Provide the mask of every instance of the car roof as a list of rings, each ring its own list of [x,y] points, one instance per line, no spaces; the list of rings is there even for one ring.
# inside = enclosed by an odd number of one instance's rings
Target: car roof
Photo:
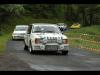
[[[28,27],[28,25],[16,25],[16,27]]]
[[[57,26],[57,24],[53,24],[47,23],[33,23],[32,25],[38,26],[42,26],[40,25],[45,26]]]

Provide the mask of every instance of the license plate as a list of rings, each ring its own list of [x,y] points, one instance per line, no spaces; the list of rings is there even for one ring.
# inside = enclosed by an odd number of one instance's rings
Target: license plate
[[[58,50],[58,46],[56,45],[46,45],[45,49],[48,50]]]

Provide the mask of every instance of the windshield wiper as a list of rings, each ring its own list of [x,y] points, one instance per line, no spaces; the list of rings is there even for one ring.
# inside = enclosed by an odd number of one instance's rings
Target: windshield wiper
[[[45,31],[47,32],[54,33],[53,31]]]

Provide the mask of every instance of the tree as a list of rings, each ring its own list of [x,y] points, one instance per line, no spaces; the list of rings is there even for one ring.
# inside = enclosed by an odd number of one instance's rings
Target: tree
[[[24,14],[24,10],[23,5],[19,4],[3,4],[1,5],[0,6],[0,17],[2,17],[0,21],[2,22],[6,20],[8,20],[6,19],[10,16],[21,16],[22,14],[23,12]]]

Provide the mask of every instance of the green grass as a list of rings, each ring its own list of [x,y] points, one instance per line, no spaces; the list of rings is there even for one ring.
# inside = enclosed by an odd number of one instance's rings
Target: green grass
[[[0,36],[0,53],[1,53],[5,52],[6,46],[7,41],[10,39],[10,35],[12,34],[7,34]]]
[[[91,43],[90,41],[87,41],[76,39],[72,40],[69,41],[71,41],[70,44],[74,46],[79,46],[77,47],[83,46],[89,48],[91,48],[99,50],[100,49],[100,45],[95,43]]]
[[[87,50],[100,54],[100,44],[95,44],[88,41],[88,42],[81,40],[69,40],[73,43],[69,43],[73,46],[76,47],[82,47],[80,46],[85,47],[85,50]],[[93,50],[91,50],[92,48]],[[96,50],[94,50],[94,49],[95,49]]]
[[[100,25],[94,25],[92,26],[86,27],[82,27],[79,29],[71,29],[67,32],[72,33],[81,33],[93,35],[100,35]]]
[[[93,52],[98,52],[100,55],[100,43],[94,43],[90,41],[93,41],[100,42],[100,26],[95,25],[95,26],[88,27],[84,27],[79,29],[72,29],[66,32],[65,31],[65,35],[67,35],[69,39],[70,46],[77,47],[81,47],[82,46],[87,48],[98,49]],[[89,34],[87,35],[82,35],[84,34]],[[75,38],[76,39],[71,39],[71,38]],[[80,39],[85,39],[83,40]],[[88,41],[85,40],[90,40]],[[77,38],[78,38],[78,39],[77,40]]]
[[[90,34],[86,35],[85,35],[81,33],[66,33],[64,34],[71,38],[79,38],[87,40],[100,42],[100,36],[98,35],[88,35]]]

